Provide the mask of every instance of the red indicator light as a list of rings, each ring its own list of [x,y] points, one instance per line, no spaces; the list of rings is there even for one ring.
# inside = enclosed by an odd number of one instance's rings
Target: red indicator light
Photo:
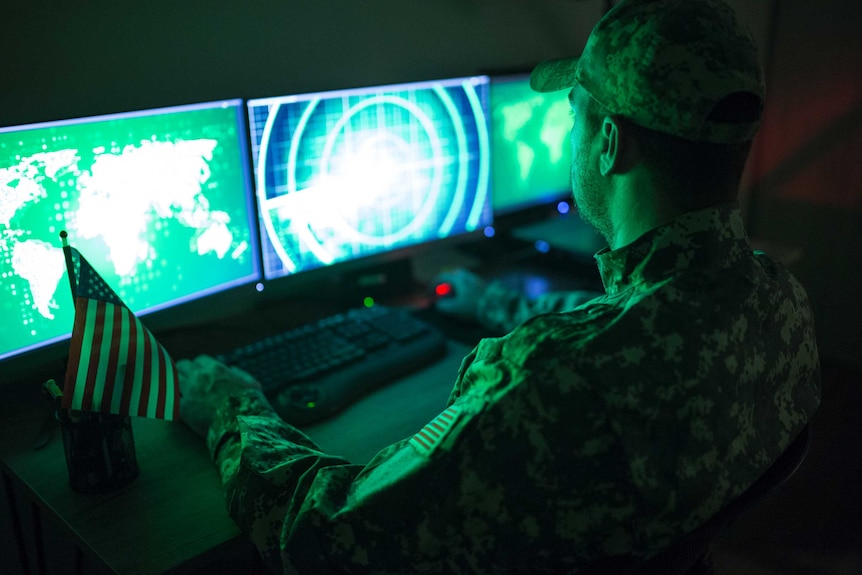
[[[435,286],[435,291],[436,295],[440,297],[444,297],[452,294],[453,290],[451,283],[440,283]]]

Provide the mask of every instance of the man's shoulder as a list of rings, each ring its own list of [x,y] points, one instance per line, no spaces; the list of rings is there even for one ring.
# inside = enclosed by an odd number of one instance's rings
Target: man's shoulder
[[[574,310],[537,315],[524,322],[505,337],[501,350],[504,357],[530,371],[566,370],[587,374],[596,364],[595,359],[605,350],[617,348],[621,342],[635,337],[626,324],[635,323],[640,311],[602,297]]]

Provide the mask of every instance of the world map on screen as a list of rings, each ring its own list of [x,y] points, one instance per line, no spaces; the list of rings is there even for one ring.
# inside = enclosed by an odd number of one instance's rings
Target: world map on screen
[[[245,184],[235,133],[210,133],[218,123],[207,123],[207,129],[194,130],[202,118],[175,131],[163,124],[141,137],[140,117],[97,129],[79,125],[64,129],[49,129],[40,134],[0,134],[0,320],[5,325],[0,334],[0,355],[67,334],[71,330],[73,315],[71,292],[59,236],[61,229],[68,232],[69,238],[133,311],[148,310],[251,274],[256,264],[250,248],[248,209]]]
[[[501,212],[541,203],[568,191],[570,187],[570,159],[568,135],[572,125],[569,105],[565,96],[560,93],[541,94],[532,91],[529,86],[529,78],[520,80],[493,84],[491,92],[493,130],[492,135],[493,141],[494,207]]]

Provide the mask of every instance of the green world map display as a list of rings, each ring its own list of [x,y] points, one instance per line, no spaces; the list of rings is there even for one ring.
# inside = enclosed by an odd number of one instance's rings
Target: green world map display
[[[531,90],[528,76],[497,77],[491,84],[493,202],[495,213],[503,214],[568,196],[570,189],[570,158],[568,136],[572,123],[566,92],[538,93]]]
[[[258,265],[251,225],[254,221],[240,100],[21,127],[0,128],[0,358],[68,336],[75,315],[58,232],[67,230],[69,239],[135,313],[153,310],[255,279]]]

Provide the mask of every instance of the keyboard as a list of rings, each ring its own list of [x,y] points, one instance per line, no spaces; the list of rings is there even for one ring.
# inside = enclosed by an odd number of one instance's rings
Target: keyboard
[[[288,423],[299,426],[310,424],[332,415],[372,390],[434,362],[445,354],[446,339],[438,330],[403,309],[376,305],[369,308],[356,308],[240,347],[217,357],[222,363],[244,369],[262,383],[264,392],[279,415]]]

